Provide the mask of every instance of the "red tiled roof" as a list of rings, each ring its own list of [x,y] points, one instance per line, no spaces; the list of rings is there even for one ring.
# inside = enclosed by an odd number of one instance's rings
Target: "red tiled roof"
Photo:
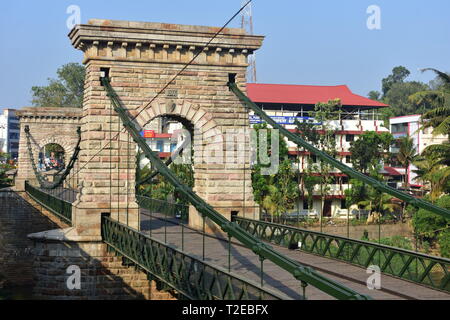
[[[315,105],[319,102],[327,102],[333,99],[340,98],[343,106],[358,106],[381,107],[388,107],[388,105],[354,94],[346,85],[332,86],[295,85],[273,84],[256,84],[252,83],[247,85],[247,93],[252,102],[263,103],[305,104]]]
[[[395,169],[391,167],[384,167],[384,169],[389,175],[394,176],[401,176],[402,174],[398,171]]]

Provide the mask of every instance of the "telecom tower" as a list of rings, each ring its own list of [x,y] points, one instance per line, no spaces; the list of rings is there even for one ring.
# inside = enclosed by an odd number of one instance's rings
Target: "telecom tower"
[[[248,34],[253,35],[253,26],[252,5],[251,1],[244,9],[242,12],[241,24],[241,28],[245,29]],[[256,53],[252,53],[254,54],[248,56],[248,62],[249,66],[247,72],[247,82],[252,83],[256,83],[257,81],[256,57]],[[243,0],[242,2],[242,6],[249,1]]]

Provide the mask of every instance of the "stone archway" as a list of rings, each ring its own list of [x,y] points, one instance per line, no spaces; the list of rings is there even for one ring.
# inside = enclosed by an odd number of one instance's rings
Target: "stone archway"
[[[30,130],[32,149],[35,164],[38,164],[39,154],[44,146],[51,143],[57,144],[64,148],[65,154],[66,166],[74,151],[78,141],[78,136],[77,129],[81,126],[82,110],[79,108],[45,108],[31,107],[22,109],[16,112],[20,122],[20,133],[19,148],[18,171],[15,184],[18,191],[24,191],[25,181],[38,183],[32,166],[29,154],[25,128],[27,125]]]
[[[118,140],[112,139],[111,131],[119,132],[121,125],[101,84],[100,78],[107,74],[123,105],[129,114],[136,116],[142,110],[136,121],[141,127],[156,116],[173,115],[190,121],[199,133],[194,139],[194,150],[202,150],[194,154],[195,170],[195,192],[207,202],[228,218],[237,213],[243,216],[254,206],[251,184],[250,160],[247,156],[249,149],[247,141],[240,155],[244,162],[237,164],[225,158],[225,163],[204,163],[211,155],[224,152],[223,144],[229,130],[237,130],[249,127],[248,111],[238,98],[228,90],[227,85],[231,73],[245,92],[247,57],[261,47],[264,37],[245,34],[244,29],[224,29],[220,37],[204,47],[218,29],[209,27],[103,20],[92,19],[87,24],[75,26],[69,35],[74,47],[83,51],[86,71],[81,152],[80,158],[90,160],[79,174],[83,185],[81,195],[74,205],[73,217],[78,236],[89,239],[100,239],[100,215],[107,212],[124,222],[120,212],[127,212],[127,221],[133,228],[139,228],[139,210],[135,199],[134,188],[130,189],[129,184],[135,183],[135,177],[124,169],[120,171],[121,163],[131,163],[135,167],[135,155],[124,154],[121,150],[125,148],[132,150],[136,147],[127,133],[121,134]],[[189,223],[197,229],[203,224],[199,216]],[[186,69],[182,68],[195,57],[195,61]],[[111,172],[112,167],[118,172],[114,176]],[[161,92],[169,82],[171,87]],[[112,199],[117,204],[111,207]],[[176,81],[170,81],[176,75]]]
[[[71,157],[75,150],[76,145],[76,141],[72,141],[65,139],[60,136],[52,136],[44,139],[39,142],[38,141],[39,149],[40,150],[44,149],[43,148],[49,144],[56,144],[60,146],[64,149],[65,157],[65,164],[67,165]]]

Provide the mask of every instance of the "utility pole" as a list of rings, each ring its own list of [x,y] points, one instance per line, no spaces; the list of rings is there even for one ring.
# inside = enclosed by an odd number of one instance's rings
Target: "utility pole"
[[[252,7],[252,3],[249,3],[242,12],[241,17],[241,28],[245,29],[247,34],[254,35],[253,28],[253,20]],[[248,56],[248,62],[249,66],[247,72],[247,82],[252,83],[256,83],[257,81],[256,57],[256,52]],[[244,4],[248,2],[246,0],[242,0],[242,5],[246,5]]]

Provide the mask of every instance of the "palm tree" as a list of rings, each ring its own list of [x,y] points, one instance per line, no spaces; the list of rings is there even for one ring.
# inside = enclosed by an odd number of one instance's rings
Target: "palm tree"
[[[405,179],[404,188],[407,189],[408,187],[409,176],[408,172],[410,164],[414,161],[417,155],[417,151],[414,144],[414,141],[410,136],[400,137],[400,147],[397,156],[398,161],[402,164],[405,169]]]
[[[436,73],[438,78],[442,84],[438,90],[423,91],[415,93],[409,97],[410,101],[414,103],[417,107],[424,104],[432,105],[433,109],[422,115],[422,122],[423,128],[427,128],[431,127],[434,128],[433,133],[435,135],[439,134],[450,135],[450,75],[448,74],[432,68],[427,68],[422,70],[422,72],[429,71]]]
[[[394,198],[388,194],[383,193],[378,195],[377,199],[373,199],[365,200],[358,202],[358,205],[362,207],[366,210],[369,210],[373,216],[378,216],[380,219],[382,215],[389,214],[393,215],[396,212],[401,212],[402,206],[397,203],[393,201]]]
[[[279,217],[282,212],[283,214],[284,209],[283,202],[283,196],[282,194],[275,185],[269,185],[268,188],[268,194],[263,198],[262,205],[266,212],[270,214],[271,216],[271,220],[272,224],[274,222],[273,220],[274,216],[275,216]]]

